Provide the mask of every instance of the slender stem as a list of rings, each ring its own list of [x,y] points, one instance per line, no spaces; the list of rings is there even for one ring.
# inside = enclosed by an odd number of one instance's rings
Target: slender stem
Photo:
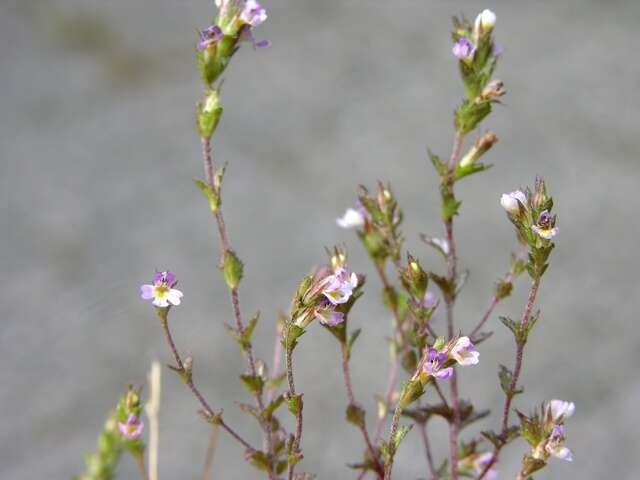
[[[396,436],[398,429],[400,417],[402,412],[402,408],[398,402],[395,409],[392,421],[391,430],[389,440],[389,448],[395,450],[394,444],[394,440]],[[390,480],[395,455],[396,451],[392,451],[389,460],[386,465],[385,468],[384,480]]]
[[[453,412],[453,420],[449,425],[450,469],[450,480],[456,480],[458,479],[457,468],[458,459],[457,452],[457,439],[460,422],[460,409],[458,395],[457,378],[455,369],[450,380],[450,386],[451,400]],[[448,279],[454,290],[456,289],[457,269],[457,263],[456,246],[453,228],[453,219],[451,218],[444,222],[446,238],[448,244],[447,261]],[[458,130],[455,135],[452,151],[449,163],[449,180],[447,184],[447,188],[450,194],[453,195],[453,175],[458,162],[464,139],[464,134]],[[447,322],[447,331],[449,339],[453,338],[454,334],[454,325],[453,308],[455,300],[455,290],[445,297],[445,306]]]
[[[490,317],[500,300],[497,294],[494,295],[485,313],[478,324],[476,326],[471,332],[469,336],[473,339],[474,337],[481,329]],[[512,270],[506,274],[503,280],[506,283],[511,283],[514,281],[518,274]],[[520,261],[526,258],[527,251],[526,244],[522,244],[517,260]]]
[[[172,352],[177,365],[177,369],[186,384],[198,401],[202,407],[204,415],[208,419],[214,416],[214,412],[193,382],[192,378],[183,376],[186,371],[183,360],[180,355],[176,347],[168,324],[167,315],[168,312],[162,312],[163,309],[158,309],[158,312],[165,336]],[[215,421],[237,441],[251,453],[257,450],[253,447],[230,427],[224,421],[221,417]]]
[[[206,180],[210,187],[220,196],[220,188],[215,185],[214,178],[215,165],[213,159],[210,139],[206,138],[201,138],[202,155]],[[221,246],[224,256],[231,252],[231,248],[221,207],[214,212]],[[242,319],[239,296],[238,287],[230,288],[231,301],[237,330],[240,335],[244,334],[245,328]],[[270,458],[273,458],[272,425],[270,419],[266,419],[261,425],[265,435],[265,441]],[[256,376],[256,370],[252,344],[249,339],[244,350],[244,354],[247,364],[249,372],[252,376]],[[256,403],[261,413],[264,412],[264,404],[261,391],[255,392],[255,396]],[[275,480],[274,466],[272,461],[268,473],[270,479]]]
[[[427,426],[425,422],[418,422],[417,424],[424,446],[427,463],[432,480],[436,480],[439,478],[437,474],[433,460],[430,444],[427,431]]]
[[[285,344],[286,353],[285,358],[287,378],[289,389],[289,398],[294,398],[296,395],[295,385],[293,371],[293,361],[292,357],[293,351],[289,343],[289,334],[287,330]],[[295,455],[299,455],[299,448],[302,436],[303,418],[302,414],[303,406],[302,398],[299,399],[296,415],[296,431],[293,439],[292,452]],[[295,467],[295,463],[288,462],[288,479],[293,480]]]
[[[145,406],[145,411],[149,419],[148,466],[148,476],[150,480],[158,480],[159,427],[160,393],[161,395],[161,367],[159,362],[155,360],[152,365],[148,378],[150,389],[150,396],[149,400]]]
[[[147,472],[147,468],[146,468],[143,455],[134,455],[135,461],[137,465],[143,480],[149,480],[149,478]]]
[[[353,388],[352,386],[349,365],[349,353],[345,344],[342,344],[342,366],[343,374],[349,405],[357,405],[353,392]],[[383,477],[384,473],[383,466],[380,464],[378,456],[369,436],[364,419],[362,424],[358,424],[357,427],[361,432],[371,459],[375,466],[376,472],[379,477]]]
[[[385,391],[384,400],[387,409],[390,408],[397,379],[398,369],[398,361],[397,352],[395,352],[390,359],[390,366],[387,384]],[[394,328],[394,337],[399,344],[401,340],[400,323],[400,317],[396,306],[392,304],[391,308],[393,316]],[[392,288],[384,270],[384,266],[374,262],[378,275],[385,291]],[[385,416],[378,419],[375,430],[374,441],[375,445],[379,442],[385,422]]]
[[[504,444],[508,430],[508,424],[511,407],[512,402],[522,368],[523,353],[526,343],[526,339],[516,340],[516,355],[514,368],[512,374],[512,380],[509,389],[510,393],[506,394],[502,417],[500,438],[502,442],[495,449],[491,461],[485,467],[477,479],[479,480],[483,479],[491,468],[498,460],[499,454]],[[523,312],[520,324],[521,329],[526,330],[529,322],[540,283],[540,278],[538,277],[533,279],[530,289],[527,303]]]
[[[282,351],[282,336],[283,328],[282,324],[279,320],[276,327],[276,336],[274,346],[274,351],[271,372],[270,378],[273,380],[277,379],[280,374]],[[267,393],[266,402],[269,403],[274,399],[277,388],[270,388]]]
[[[203,471],[202,480],[210,480],[211,476],[211,472],[214,460],[217,447],[219,432],[219,426],[214,425],[210,433]]]

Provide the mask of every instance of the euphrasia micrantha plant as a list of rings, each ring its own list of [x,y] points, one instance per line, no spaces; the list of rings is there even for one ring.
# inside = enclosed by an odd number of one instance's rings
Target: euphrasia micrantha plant
[[[355,230],[379,277],[383,300],[393,317],[388,382],[378,399],[373,420],[362,402],[357,401],[350,377],[350,363],[360,330],[349,330],[349,317],[364,288],[364,277],[350,270],[344,248],[328,249],[328,262],[304,277],[294,295],[289,312],[276,318],[278,340],[272,366],[256,357],[252,337],[259,315],[248,319],[241,314],[239,289],[243,275],[243,264],[231,245],[222,211],[222,184],[226,167],[215,164],[211,151],[211,142],[223,111],[220,98],[223,72],[244,42],[256,48],[268,46],[267,41],[255,41],[254,30],[268,17],[264,8],[254,0],[215,0],[219,11],[213,23],[200,32],[196,47],[197,66],[203,83],[203,97],[196,107],[196,123],[201,142],[205,178],[195,182],[204,195],[218,230],[220,245],[220,269],[229,291],[233,322],[222,324],[239,346],[245,365],[240,380],[252,398],[251,403],[238,403],[243,412],[253,416],[264,440],[259,444],[251,444],[224,419],[223,411],[210,405],[196,385],[193,358],[183,357],[173,340],[169,316],[184,298],[171,271],[156,272],[150,284],[141,285],[141,297],[153,305],[173,359],[170,367],[199,402],[201,415],[214,431],[224,430],[242,449],[248,462],[270,479],[306,479],[314,476],[300,471],[303,454],[304,397],[295,384],[294,356],[305,354],[301,336],[310,328],[324,327],[337,341],[346,392],[345,419],[361,432],[364,455],[350,464],[357,478],[391,479],[397,451],[406,438],[422,442],[426,459],[425,476],[435,479],[495,478],[503,447],[521,437],[527,444],[517,479],[525,479],[547,465],[551,457],[572,461],[572,453],[565,445],[565,421],[575,412],[574,404],[558,400],[545,401],[529,415],[515,409],[519,423],[513,423],[514,399],[523,390],[519,382],[527,340],[540,319],[535,301],[558,234],[552,200],[541,178],[531,187],[503,194],[499,201],[515,229],[520,253],[512,256],[510,270],[498,281],[488,307],[474,325],[456,325],[453,311],[465,278],[459,273],[454,224],[462,206],[455,193],[459,182],[490,167],[481,161],[498,140],[495,132],[480,132],[465,150],[465,142],[505,94],[505,85],[493,76],[501,54],[494,40],[495,14],[485,9],[472,23],[463,18],[454,18],[452,54],[457,58],[465,96],[455,111],[453,148],[448,160],[430,152],[430,159],[439,179],[443,236],[422,236],[423,242],[441,255],[444,267],[425,268],[416,252],[406,252],[401,228],[404,216],[390,187],[380,182],[373,193],[361,186],[356,204],[336,220],[340,227]],[[529,277],[529,295],[519,319],[499,318],[514,335],[516,357],[511,366],[499,365],[498,378],[505,399],[496,424],[475,438],[464,434],[467,427],[490,414],[461,397],[457,373],[460,368],[470,368],[479,363],[483,343],[491,336],[485,329],[497,304],[511,293],[515,281],[521,274]],[[149,440],[149,474],[145,466],[144,428],[139,389],[130,387],[106,422],[96,453],[88,456],[86,473],[77,478],[85,480],[111,479],[122,451],[129,451],[140,466],[142,478],[157,478],[157,438]],[[432,454],[429,427],[434,418],[445,420],[449,429],[447,458],[437,463]],[[439,331],[429,322],[437,310],[446,318],[446,330]],[[158,409],[147,408],[150,423]],[[407,436],[414,426],[420,435]]]

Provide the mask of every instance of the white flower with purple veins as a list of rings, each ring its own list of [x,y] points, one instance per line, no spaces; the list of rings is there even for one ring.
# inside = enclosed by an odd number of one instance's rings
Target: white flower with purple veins
[[[351,228],[356,228],[364,225],[366,216],[365,217],[365,212],[363,207],[359,205],[355,208],[347,208],[343,216],[336,219],[337,225],[341,227],[346,229]]]
[[[540,215],[538,219],[537,224],[531,227],[534,232],[539,236],[544,239],[549,240],[556,236],[558,232],[558,228],[555,225],[556,220],[555,216],[551,214],[548,210],[544,210]]]
[[[172,287],[177,283],[176,275],[168,271],[164,271],[156,273],[153,279],[153,283],[142,285],[140,289],[141,298],[147,300],[152,300],[152,304],[157,307],[164,308],[174,305],[180,305],[184,293]]]
[[[548,414],[554,422],[562,421],[570,417],[574,414],[575,410],[575,405],[573,402],[569,402],[561,400],[551,400],[548,405]]]
[[[526,209],[527,201],[526,196],[521,190],[517,190],[510,193],[502,195],[500,201],[501,205],[508,213],[513,214],[518,214],[520,210],[520,205]]]
[[[479,352],[473,350],[474,346],[469,337],[464,336],[459,338],[453,346],[450,351],[451,356],[455,359],[457,363],[463,366],[479,364]]]
[[[573,462],[572,451],[564,445],[565,441],[565,432],[564,425],[555,425],[545,446],[545,451],[549,454],[566,461]]]
[[[470,60],[473,56],[475,52],[475,47],[471,41],[466,37],[461,37],[454,45],[452,51],[453,55],[460,60]]]
[[[429,348],[426,360],[423,366],[423,371],[429,375],[441,379],[449,379],[453,374],[453,367],[442,368],[444,364],[448,359],[448,353],[445,351],[439,351],[434,348]]]
[[[240,15],[240,19],[244,22],[252,27],[256,27],[263,23],[267,19],[267,15],[266,11],[257,1],[253,0],[247,0],[242,11]]]
[[[219,26],[215,25],[211,25],[204,30],[200,32],[200,39],[197,45],[198,51],[203,51],[207,48],[213,45],[223,38],[223,33]]]
[[[122,436],[129,440],[135,440],[139,438],[142,433],[144,427],[144,423],[136,415],[130,414],[128,417],[126,422],[118,422],[118,429]]]
[[[356,274],[354,273],[349,274],[345,268],[339,267],[333,275],[331,275],[325,279],[325,285],[322,292],[324,295],[333,306],[346,303],[351,296],[353,291],[358,285],[358,279]]]

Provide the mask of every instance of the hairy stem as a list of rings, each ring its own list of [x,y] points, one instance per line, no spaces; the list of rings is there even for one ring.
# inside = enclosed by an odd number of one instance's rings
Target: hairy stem
[[[454,321],[453,310],[455,299],[455,294],[457,274],[457,260],[455,238],[453,228],[453,219],[451,218],[444,223],[446,238],[448,245],[447,260],[448,280],[454,291],[445,297],[445,306],[447,322],[447,331],[449,339],[452,339],[454,335]],[[460,421],[460,408],[458,395],[457,378],[457,373],[455,369],[450,380],[450,390],[453,413],[453,420],[449,425],[450,474],[451,480],[457,480],[457,465],[458,461],[457,448],[457,440]],[[449,163],[449,172],[450,180],[447,184],[448,193],[453,195],[453,175],[459,159],[464,139],[464,134],[458,130],[455,136]]]
[[[500,438],[502,442],[495,449],[491,461],[485,467],[477,479],[479,480],[483,479],[491,468],[498,460],[499,454],[505,442],[508,429],[508,424],[511,407],[512,402],[522,368],[523,356],[524,348],[526,344],[526,340],[516,340],[516,355],[514,368],[512,374],[512,380],[509,389],[510,394],[506,394],[502,417]],[[540,278],[538,277],[533,279],[530,289],[527,303],[524,310],[520,323],[520,328],[526,330],[532,313],[540,283]]]
[[[396,436],[398,430],[400,417],[402,412],[402,408],[399,402],[396,406],[393,417],[392,422],[388,446],[390,450],[390,454],[389,461],[386,463],[384,476],[384,480],[390,480],[392,471],[393,463],[395,455],[395,445],[394,439]]]
[[[352,386],[349,365],[349,353],[345,344],[342,344],[342,366],[343,374],[349,405],[357,405],[353,392],[353,388]],[[380,463],[379,458],[369,436],[364,420],[363,423],[358,425],[357,426],[361,433],[365,442],[367,450],[371,458],[374,463],[376,472],[379,478],[383,478],[384,472],[383,466]]]
[[[289,343],[289,331],[286,332],[285,347],[286,352],[285,359],[288,385],[289,387],[289,398],[293,399],[296,395],[295,385],[293,371],[293,357],[292,359],[293,349]],[[296,413],[296,421],[295,434],[293,438],[292,454],[296,456],[300,454],[299,448],[302,435],[303,421],[303,417],[302,413],[303,409],[303,402],[301,397],[300,399]],[[288,480],[293,480],[295,468],[295,462],[289,462],[288,467]]]
[[[167,312],[160,312],[167,309],[158,309],[158,312],[166,339],[177,365],[176,369],[183,379],[185,383],[199,402],[203,410],[204,415],[207,419],[211,419],[215,414],[213,410],[198,389],[190,376],[185,376],[186,371],[183,360],[178,351],[174,342],[168,323],[167,316]],[[221,417],[216,420],[219,425],[246,449],[251,452],[257,451],[252,446],[230,427],[224,421]]]

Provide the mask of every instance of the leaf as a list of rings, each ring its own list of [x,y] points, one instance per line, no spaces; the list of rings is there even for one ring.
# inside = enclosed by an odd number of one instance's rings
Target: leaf
[[[302,394],[298,394],[293,396],[286,394],[285,398],[287,402],[287,406],[289,411],[291,412],[294,417],[296,418],[302,407]]]
[[[269,379],[266,383],[266,385],[267,389],[272,390],[278,389],[286,377],[286,373],[282,373],[276,377]]]
[[[357,329],[350,333],[347,346],[347,350],[350,355],[350,353],[353,346],[353,345],[359,336],[361,332],[361,329]]]
[[[397,450],[399,446],[406,436],[411,430],[415,424],[411,424],[407,426],[400,426],[395,433],[393,439],[394,451],[398,451]]]
[[[233,290],[237,288],[243,276],[243,264],[234,252],[230,250],[227,250],[224,255],[223,260],[223,272],[225,281],[230,289]]]
[[[359,406],[355,404],[350,404],[346,410],[346,418],[348,422],[357,427],[360,428],[364,427],[365,423],[365,411]]]
[[[252,375],[246,374],[244,375],[240,375],[240,379],[247,390],[251,393],[257,395],[261,395],[264,384],[264,381],[262,377],[258,375]]]
[[[446,176],[448,172],[448,165],[441,160],[439,156],[435,154],[430,150],[428,150],[428,154],[431,161],[436,171],[440,177]]]
[[[195,185],[199,188],[208,200],[210,209],[212,213],[216,213],[220,205],[220,196],[214,191],[212,187],[203,181],[196,178],[192,181],[194,181]]]
[[[269,456],[265,453],[261,451],[255,451],[250,455],[249,460],[252,465],[259,470],[264,471],[269,471],[271,468],[271,462]]]
[[[507,396],[511,396],[512,393],[511,386],[513,379],[512,372],[505,366],[501,364],[499,367],[499,371],[498,375],[500,380],[500,384],[503,391]]]
[[[284,395],[281,394],[269,403],[265,408],[263,412],[263,417],[266,418],[270,417],[276,409],[280,407],[284,402]]]
[[[247,325],[244,329],[239,341],[243,351],[247,350],[251,342],[251,337],[258,321],[260,316],[260,312],[256,312],[256,314],[252,317]]]

